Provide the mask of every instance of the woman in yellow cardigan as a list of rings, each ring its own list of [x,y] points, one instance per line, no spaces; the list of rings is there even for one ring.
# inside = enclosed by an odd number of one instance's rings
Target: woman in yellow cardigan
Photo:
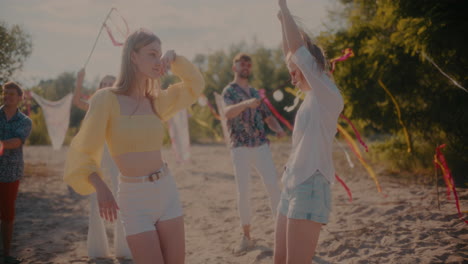
[[[66,162],[64,180],[79,193],[84,195],[96,192],[101,216],[105,219],[111,221],[115,220],[119,209],[128,242],[134,260],[136,264],[153,263],[183,263],[185,258],[185,240],[183,214],[175,182],[161,155],[161,147],[164,134],[162,122],[168,120],[174,114],[196,101],[204,87],[204,81],[198,69],[184,57],[177,55],[172,49],[162,54],[161,42],[156,35],[141,28],[127,38],[123,48],[120,74],[114,87],[101,89],[90,99],[90,106],[79,132],[71,143]],[[116,201],[109,188],[102,179],[100,168],[103,146],[106,141],[111,155],[121,173],[118,193]],[[169,69],[183,81],[173,85],[165,90],[158,89],[158,80]]]

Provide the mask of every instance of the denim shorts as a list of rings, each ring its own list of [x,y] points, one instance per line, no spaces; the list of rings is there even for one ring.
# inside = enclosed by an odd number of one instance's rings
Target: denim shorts
[[[331,209],[331,196],[330,185],[326,178],[317,170],[314,174],[305,181],[291,189],[284,187],[281,195],[280,202],[277,210],[288,218],[295,219],[303,219],[325,224],[328,222],[329,216]]]

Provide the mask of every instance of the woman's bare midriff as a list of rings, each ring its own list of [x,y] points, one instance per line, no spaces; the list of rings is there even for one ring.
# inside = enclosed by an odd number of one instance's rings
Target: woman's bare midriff
[[[122,175],[130,177],[145,176],[160,169],[164,163],[162,159],[161,151],[157,151],[143,152],[131,152],[118,155],[113,157],[114,160],[119,170]]]

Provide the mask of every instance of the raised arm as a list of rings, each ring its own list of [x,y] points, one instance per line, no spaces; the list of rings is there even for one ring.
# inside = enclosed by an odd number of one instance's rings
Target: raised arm
[[[237,104],[228,105],[227,102],[228,102],[226,99],[224,100],[226,105],[224,112],[227,119],[231,119],[234,118],[244,111],[249,108],[256,108],[260,105],[261,101],[256,98],[252,98],[241,102]]]
[[[302,46],[305,44],[301,36],[299,29],[294,20],[291,14],[288,9],[286,0],[280,0],[278,1],[280,8],[281,14],[281,18],[280,20],[282,24],[283,39],[283,47],[287,46],[286,47],[287,51],[293,53]]]
[[[285,34],[284,28],[282,20],[282,11],[280,10],[277,15],[278,18],[280,22],[282,38],[282,45],[283,55],[286,57],[289,51],[289,49]]]
[[[155,100],[155,106],[161,118],[165,121],[169,120],[172,116],[182,109],[189,107],[193,103],[194,103],[201,94],[205,86],[205,83],[202,75],[197,67],[184,57],[178,55],[172,60],[174,61],[167,60],[167,63],[171,63],[171,71],[183,81],[172,85],[165,90],[160,91],[159,95]]]
[[[73,100],[72,100],[74,105],[83,110],[86,111],[89,109],[89,104],[85,102],[83,102],[81,98],[82,96],[82,86],[85,75],[85,70],[84,68],[80,70],[77,75],[76,86],[73,96]]]

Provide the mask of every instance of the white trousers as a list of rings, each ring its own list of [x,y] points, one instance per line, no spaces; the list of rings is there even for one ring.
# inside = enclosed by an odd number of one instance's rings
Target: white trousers
[[[252,165],[260,175],[269,195],[270,202],[273,218],[276,218],[276,212],[280,197],[280,192],[276,170],[268,143],[258,147],[239,147],[231,149],[231,153],[233,162],[238,194],[238,207],[241,223],[242,226],[251,224],[251,210],[250,199],[251,195],[250,188],[250,169]]]
[[[90,205],[89,224],[87,242],[88,255],[90,258],[105,257],[110,256],[109,245],[104,221],[100,216],[96,193],[90,194]],[[119,216],[114,223],[114,237],[113,241],[114,245],[114,253],[116,257],[122,257],[131,258],[131,253],[128,246],[122,223]],[[102,166],[104,177],[110,179],[112,187],[111,189],[116,200],[119,182],[118,178],[119,172],[111,158],[106,145],[103,156]]]

